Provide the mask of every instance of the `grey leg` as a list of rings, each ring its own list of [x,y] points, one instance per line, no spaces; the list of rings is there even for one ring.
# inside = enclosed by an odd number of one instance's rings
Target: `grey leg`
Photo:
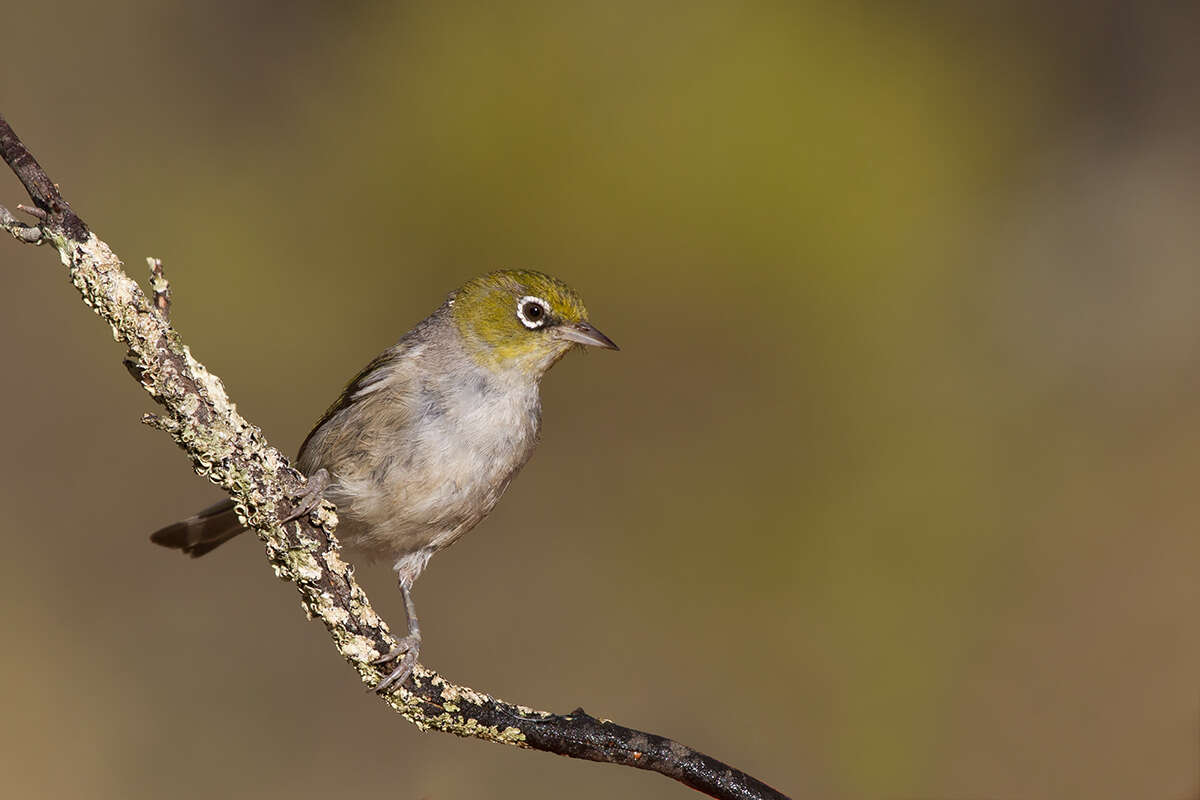
[[[400,588],[404,599],[407,621],[407,635],[401,639],[391,651],[370,663],[378,665],[399,661],[393,671],[371,690],[375,692],[384,692],[395,685],[403,683],[410,675],[419,655],[421,635],[412,597],[410,584],[404,580],[400,580]]]

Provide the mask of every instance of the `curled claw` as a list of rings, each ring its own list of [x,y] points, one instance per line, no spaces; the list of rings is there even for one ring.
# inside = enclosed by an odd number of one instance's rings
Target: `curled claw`
[[[420,643],[420,635],[414,636],[410,634],[401,639],[393,649],[383,656],[372,661],[372,665],[380,665],[397,662],[395,668],[375,686],[370,688],[371,693],[384,693],[394,686],[402,683],[408,678],[416,664],[419,653]]]
[[[323,500],[323,495],[330,482],[330,476],[326,468],[320,468],[310,476],[303,490],[295,499],[295,506],[285,515],[280,517],[279,524],[285,524],[310,514],[318,508]]]
[[[384,693],[394,686],[403,683],[410,675],[417,662],[421,643],[421,634],[411,593],[411,584],[401,578],[400,587],[404,600],[409,632],[386,654],[370,663],[377,665],[386,664],[398,660],[396,668],[369,691],[376,693]]]

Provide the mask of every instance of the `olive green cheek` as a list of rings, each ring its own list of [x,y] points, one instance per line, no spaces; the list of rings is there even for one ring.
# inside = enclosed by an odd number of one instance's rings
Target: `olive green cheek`
[[[528,295],[539,297],[548,302],[552,315],[569,324],[586,319],[586,311],[579,296],[562,282],[541,273],[526,271],[507,270],[489,274],[469,282],[455,293],[451,309],[451,316],[469,354],[476,363],[494,369],[500,368],[537,373],[543,371],[565,351],[563,343],[549,336],[546,330],[527,328],[517,316],[517,304],[521,297]]]

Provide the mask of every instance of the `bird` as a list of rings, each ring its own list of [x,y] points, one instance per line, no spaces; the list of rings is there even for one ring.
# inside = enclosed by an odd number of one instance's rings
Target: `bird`
[[[592,325],[580,295],[562,281],[536,270],[498,270],[471,280],[448,295],[443,304],[357,373],[304,439],[295,462],[309,481],[286,522],[316,509],[323,497],[336,505],[339,519],[338,536],[350,552],[370,560],[391,559],[407,615],[407,632],[393,649],[372,663],[395,666],[374,688],[378,693],[405,682],[417,661],[422,639],[411,589],[433,555],[449,546],[486,517],[537,446],[541,426],[540,383],[549,369],[571,350],[586,347],[619,350],[616,344]],[[245,531],[230,499],[152,533],[152,542],[198,558]]]

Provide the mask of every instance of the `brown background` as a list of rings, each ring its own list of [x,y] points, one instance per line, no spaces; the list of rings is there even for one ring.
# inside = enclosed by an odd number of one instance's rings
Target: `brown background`
[[[0,31],[2,109],[82,215],[142,275],[144,255],[163,257],[176,292],[175,321],[196,354],[223,378],[245,414],[290,451],[349,376],[468,277],[501,265],[543,268],[573,283],[623,352],[570,357],[546,382],[544,444],[490,520],[432,565],[417,587],[428,664],[455,680],[555,711],[574,707],[679,738],[802,798],[1188,798],[1197,796],[1200,404],[1200,147],[1198,14],[1136,3],[857,3],[350,4],[83,1],[13,4]],[[369,697],[247,539],[194,563],[148,545],[146,534],[216,498],[165,437],[136,424],[150,403],[119,366],[120,352],[67,284],[52,252],[0,242],[4,382],[0,588],[0,779],[5,797],[687,798],[691,792],[655,776],[416,732]],[[385,566],[359,570],[374,599],[395,623],[402,611]],[[10,177],[0,193],[9,206],[24,198]]]

